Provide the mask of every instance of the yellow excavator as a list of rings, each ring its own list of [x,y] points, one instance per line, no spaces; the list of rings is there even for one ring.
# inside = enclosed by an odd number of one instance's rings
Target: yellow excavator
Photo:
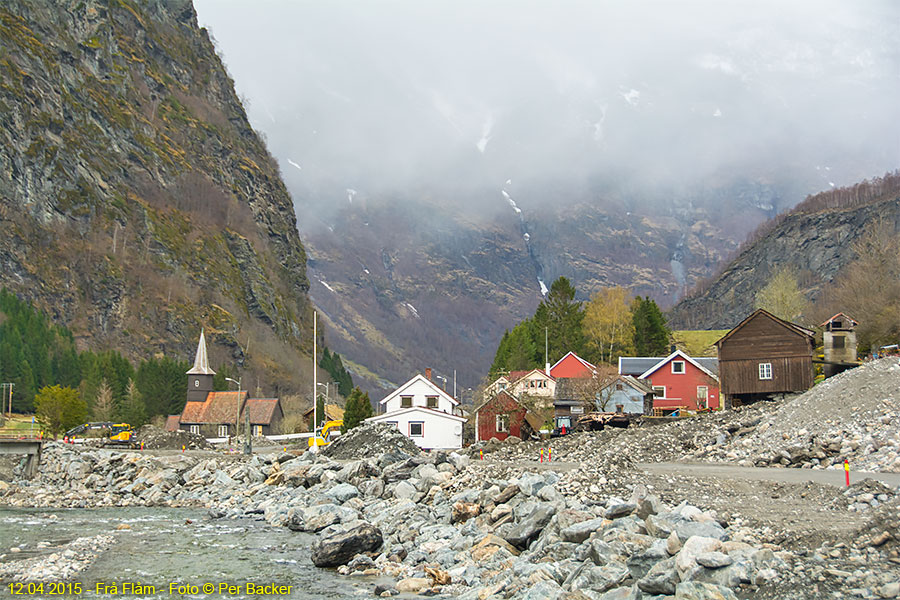
[[[124,423],[100,422],[93,422],[80,425],[69,430],[65,434],[65,439],[69,440],[89,430],[108,430],[104,445],[125,446],[133,446],[134,431],[130,424]]]
[[[308,437],[308,446],[327,446],[332,442],[334,437],[340,436],[340,429],[343,425],[343,420],[333,420],[325,423],[321,428],[317,428],[314,436]]]

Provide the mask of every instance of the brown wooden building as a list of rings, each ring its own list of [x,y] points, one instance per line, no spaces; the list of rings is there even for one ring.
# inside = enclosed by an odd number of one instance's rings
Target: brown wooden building
[[[730,409],[734,403],[752,401],[781,394],[805,391],[812,386],[814,377],[812,359],[815,346],[814,332],[776,317],[764,310],[758,309],[717,342],[720,390],[726,409]]]

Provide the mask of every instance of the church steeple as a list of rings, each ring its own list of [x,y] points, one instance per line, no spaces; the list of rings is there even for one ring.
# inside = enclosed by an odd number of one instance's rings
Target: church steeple
[[[202,329],[196,353],[193,367],[186,373],[188,376],[188,382],[187,401],[205,401],[209,392],[213,391],[213,379],[215,372],[209,366],[204,332]]]

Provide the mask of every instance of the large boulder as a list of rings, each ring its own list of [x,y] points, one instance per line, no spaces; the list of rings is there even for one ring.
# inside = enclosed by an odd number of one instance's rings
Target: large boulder
[[[382,532],[376,527],[368,523],[362,523],[346,531],[341,531],[317,540],[311,546],[311,560],[317,567],[334,567],[347,564],[356,554],[378,550],[383,542]]]
[[[555,507],[550,504],[541,504],[528,516],[521,521],[510,528],[503,537],[512,545],[522,549],[527,548],[531,541],[536,538],[549,522],[555,513]]]

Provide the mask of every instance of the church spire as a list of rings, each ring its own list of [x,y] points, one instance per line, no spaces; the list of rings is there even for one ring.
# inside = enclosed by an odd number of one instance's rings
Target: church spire
[[[193,368],[189,370],[186,374],[191,375],[215,375],[215,372],[209,366],[204,332],[202,329],[201,332],[194,363]]]

